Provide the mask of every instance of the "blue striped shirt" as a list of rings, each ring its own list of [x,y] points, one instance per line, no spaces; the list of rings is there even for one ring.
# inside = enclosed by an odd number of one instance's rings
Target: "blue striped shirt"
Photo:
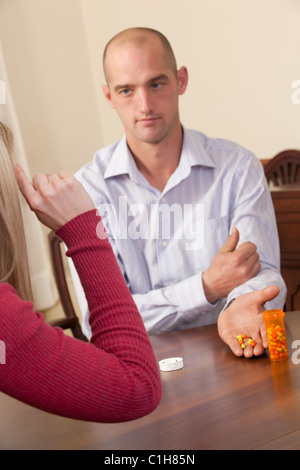
[[[183,145],[179,165],[168,181],[162,192],[151,186],[138,169],[127,145],[125,135],[120,141],[96,152],[93,160],[82,167],[75,175],[88,191],[100,213],[113,249],[123,275],[137,305],[149,334],[156,334],[168,331],[207,324],[216,322],[219,314],[233,299],[243,294],[274,284],[280,287],[280,296],[267,304],[265,308],[283,308],[287,289],[280,274],[280,253],[276,222],[272,201],[261,163],[252,153],[235,143],[222,139],[212,139],[197,131],[184,129]],[[226,241],[233,227],[238,227],[241,242],[250,241],[256,244],[260,256],[261,270],[256,276],[233,290],[228,296],[211,305],[206,299],[202,283],[202,274],[210,265],[214,257]],[[72,275],[84,321],[83,330],[90,337],[87,306],[73,268]]]

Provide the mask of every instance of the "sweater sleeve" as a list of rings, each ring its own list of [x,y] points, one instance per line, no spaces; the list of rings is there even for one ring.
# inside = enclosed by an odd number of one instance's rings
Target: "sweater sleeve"
[[[91,343],[86,343],[66,335],[60,328],[53,328],[45,322],[42,315],[34,311],[31,303],[20,300],[13,288],[7,284],[0,284],[0,338],[6,345],[6,364],[0,364],[0,390],[22,401],[45,411],[72,418],[98,422],[119,422],[135,419],[151,412],[158,406],[161,396],[161,383],[156,361],[150,342],[139,313],[117,264],[108,240],[100,240],[97,235],[97,229],[102,222],[95,210],[80,215],[61,228],[56,234],[64,241],[68,248],[67,255],[72,257],[84,288],[90,311],[90,321],[92,332]]]

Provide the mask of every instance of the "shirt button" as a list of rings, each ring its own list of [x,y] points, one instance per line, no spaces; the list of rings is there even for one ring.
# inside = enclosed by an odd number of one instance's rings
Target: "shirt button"
[[[168,242],[167,241],[163,241],[162,244],[163,247],[167,247],[168,246]]]

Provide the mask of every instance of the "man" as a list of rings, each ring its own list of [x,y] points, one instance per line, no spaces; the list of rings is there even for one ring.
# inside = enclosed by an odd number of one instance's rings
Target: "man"
[[[124,126],[125,134],[122,140],[96,153],[94,160],[83,167],[76,175],[85,187],[98,207],[119,264],[149,333],[154,334],[217,322],[220,336],[236,355],[261,355],[267,345],[262,315],[265,308],[282,308],[287,290],[279,272],[279,245],[273,207],[260,162],[247,150],[231,142],[220,139],[209,139],[201,133],[185,129],[180,122],[178,100],[185,91],[188,83],[187,69],[183,66],[178,70],[173,52],[166,38],[158,32],[144,28],[131,28],[118,34],[106,46],[103,61],[106,83],[102,88],[108,102],[117,112]],[[255,340],[256,346],[242,350],[236,338],[238,334],[246,334]]]

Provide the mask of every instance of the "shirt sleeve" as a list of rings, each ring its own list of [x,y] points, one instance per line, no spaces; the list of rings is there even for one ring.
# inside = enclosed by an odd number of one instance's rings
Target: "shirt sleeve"
[[[230,223],[231,229],[236,226],[239,230],[240,236],[240,243],[250,241],[256,244],[260,258],[261,268],[259,273],[254,277],[234,289],[228,296],[226,305],[239,296],[272,285],[277,285],[280,289],[279,295],[274,299],[266,304],[265,309],[279,308],[283,308],[286,296],[286,286],[280,272],[280,247],[275,213],[269,188],[264,174],[262,165],[255,156],[247,154],[235,175],[233,186],[232,199],[233,197],[232,210],[230,216]]]
[[[157,334],[175,329],[179,322],[181,328],[187,327],[198,326],[209,323],[213,323],[216,318],[215,310],[219,302],[211,304],[207,301],[204,292],[202,282],[202,273],[200,272],[180,282],[172,284],[163,288],[153,290],[145,294],[134,294],[133,297],[140,312],[147,330],[151,334]]]

